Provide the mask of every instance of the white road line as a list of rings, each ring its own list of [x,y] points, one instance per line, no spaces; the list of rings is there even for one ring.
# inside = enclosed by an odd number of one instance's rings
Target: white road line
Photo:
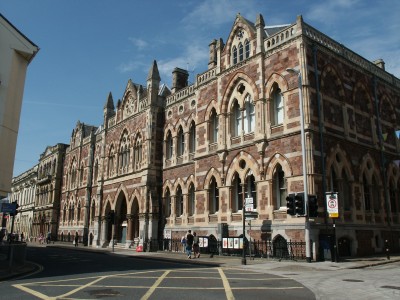
[[[229,282],[222,269],[220,268],[218,268],[219,273],[221,277],[225,291],[227,299],[230,300],[231,300],[235,299],[232,292]]]
[[[171,271],[172,270],[167,270],[169,271],[164,272],[164,274],[160,277],[158,279],[153,285],[146,293],[141,299],[141,300],[145,300],[149,299],[149,298],[164,279]]]

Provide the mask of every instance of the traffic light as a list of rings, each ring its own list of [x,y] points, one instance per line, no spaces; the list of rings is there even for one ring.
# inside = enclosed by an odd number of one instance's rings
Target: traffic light
[[[111,210],[107,215],[107,221],[111,223],[109,224],[112,224],[113,225],[115,221],[115,214],[114,210]]]
[[[297,193],[294,198],[295,214],[298,215],[304,215],[305,213],[304,204],[304,193]]]
[[[290,215],[294,215],[295,213],[294,198],[294,194],[290,194],[286,197],[287,205],[287,214]]]
[[[318,205],[317,196],[313,195],[309,195],[308,198],[308,208],[309,214],[308,212],[309,217],[318,217]]]
[[[10,216],[16,216],[18,214],[18,210],[19,206],[17,202],[17,201],[12,202],[13,206],[14,204],[15,209],[15,213],[10,213]]]

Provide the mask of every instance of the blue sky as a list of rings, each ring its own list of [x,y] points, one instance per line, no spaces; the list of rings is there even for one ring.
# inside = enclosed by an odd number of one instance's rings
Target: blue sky
[[[294,0],[290,1],[272,0],[150,0],[144,1],[68,0],[0,0],[0,11],[9,21],[40,47],[40,51],[29,66],[26,80],[14,169],[14,176],[18,175],[36,164],[46,146],[58,143],[68,143],[73,129],[78,121],[97,126],[101,125],[103,107],[109,92],[112,92],[115,101],[122,96],[128,80],[144,84],[152,61],[157,60],[162,81],[170,86],[172,68],[177,67],[190,70],[189,81],[193,82],[193,75],[206,71],[208,60],[208,46],[211,40],[222,38],[225,42],[237,13],[254,22],[258,13],[262,14],[267,25],[294,23],[297,15],[302,15],[304,21],[369,60],[384,59],[388,72],[400,78],[400,1],[396,0]]]

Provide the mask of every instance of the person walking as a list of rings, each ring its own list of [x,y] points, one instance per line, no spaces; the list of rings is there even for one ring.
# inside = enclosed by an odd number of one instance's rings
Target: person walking
[[[195,231],[193,234],[193,250],[194,258],[199,258],[200,256],[199,242],[199,238],[196,233]]]
[[[188,259],[191,259],[191,255],[193,243],[193,236],[191,232],[191,230],[188,230],[186,237],[186,250],[188,257]]]
[[[76,248],[78,246],[79,238],[78,232],[76,232],[74,240],[74,244]]]
[[[182,248],[182,252],[184,252],[185,254],[186,250],[186,236],[184,236],[186,235],[182,236],[181,241]]]

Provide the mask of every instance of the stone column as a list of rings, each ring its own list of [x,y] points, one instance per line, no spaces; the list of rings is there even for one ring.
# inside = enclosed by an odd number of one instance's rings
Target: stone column
[[[125,247],[127,248],[131,248],[133,244],[133,233],[134,227],[133,229],[134,224],[133,219],[133,215],[129,214],[126,215],[127,221],[127,235]]]
[[[107,221],[105,216],[102,216],[101,218],[101,222],[100,239],[100,244],[102,248],[106,247],[107,245],[107,232],[108,226]]]
[[[96,216],[95,218],[94,225],[94,234],[92,247],[93,246],[99,247],[100,246],[100,242],[101,226],[101,218],[100,216]]]

